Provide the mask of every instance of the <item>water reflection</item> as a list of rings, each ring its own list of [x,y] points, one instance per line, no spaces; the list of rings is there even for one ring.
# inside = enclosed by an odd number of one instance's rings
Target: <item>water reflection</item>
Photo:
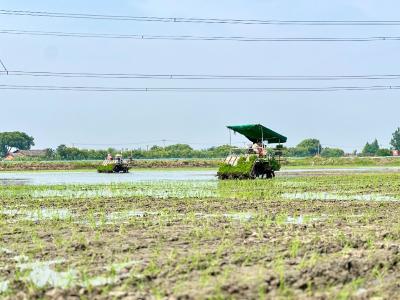
[[[48,220],[52,220],[56,219],[58,220],[72,218],[72,216],[69,211],[70,210],[64,209],[60,209],[42,208],[38,210],[30,210],[10,209],[6,209],[0,210],[0,215],[2,215],[10,217],[14,220],[18,219],[20,220],[33,221]]]
[[[216,170],[195,170],[191,171],[185,170],[158,170],[156,171],[136,171],[126,174],[100,174],[94,171],[90,172],[14,172],[10,172],[0,173],[0,185],[46,185],[79,184],[98,184],[121,183],[148,181],[178,181],[193,180],[197,181],[210,180],[216,180]]]
[[[30,184],[30,180],[29,179],[17,178],[1,178],[0,181],[0,185],[10,186],[13,185],[26,185]]]
[[[348,201],[354,200],[357,201],[396,201],[400,200],[396,197],[386,195],[376,194],[368,194],[346,195],[333,193],[323,192],[307,192],[303,193],[286,193],[282,194],[282,198],[293,200],[320,200],[335,201],[333,200]]]
[[[66,262],[65,259],[57,259],[49,261],[31,261],[25,256],[21,255],[14,258],[17,262],[16,267],[19,271],[24,271],[21,279],[31,283],[35,286],[41,288],[48,286],[52,287],[67,288],[74,286],[91,287],[101,286],[116,283],[119,279],[119,273],[125,268],[141,262],[137,261],[131,261],[114,264],[105,268],[108,270],[112,270],[117,273],[112,276],[108,275],[108,273],[93,277],[82,277],[79,271],[74,269],[69,269],[66,271],[58,271],[54,270],[55,265],[60,265]],[[7,291],[8,287],[9,281],[0,282],[0,293]]]

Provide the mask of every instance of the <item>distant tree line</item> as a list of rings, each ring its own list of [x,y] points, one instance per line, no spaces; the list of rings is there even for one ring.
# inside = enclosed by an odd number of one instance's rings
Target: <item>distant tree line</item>
[[[292,157],[311,157],[319,155],[323,157],[340,157],[345,155],[345,153],[342,149],[336,148],[322,147],[320,141],[317,139],[305,139],[296,146],[294,147],[290,147],[286,149],[285,156]]]
[[[236,153],[245,153],[246,149],[239,150],[235,147],[228,145],[224,145],[200,150],[194,149],[190,146],[186,144],[177,144],[164,147],[155,145],[149,149],[135,149],[123,151],[124,157],[131,157],[137,159],[178,158],[224,158],[233,151]],[[54,149],[47,149],[44,159],[53,160],[101,160],[105,158],[108,153],[115,155],[122,152],[116,149],[111,148],[102,150],[82,149],[61,145]],[[294,147],[284,148],[283,155],[289,157],[312,157],[318,155],[324,157],[340,157],[345,155],[344,150],[337,148],[323,147],[318,139],[311,138],[304,140]],[[12,149],[29,150],[34,144],[34,138],[23,132],[0,132],[0,158],[8,155]],[[391,150],[400,150],[400,127],[392,134],[391,145],[391,149],[381,148],[376,138],[372,143],[367,142],[359,156],[392,156]],[[356,150],[352,154],[357,155]]]
[[[97,150],[81,149],[73,147],[68,147],[65,145],[58,146],[57,149],[48,151],[48,159],[63,160],[100,160],[105,158],[109,154],[114,155],[122,153],[124,157],[131,157],[135,159],[181,158],[222,158],[227,156],[235,148],[228,145],[224,145],[201,150],[197,150],[186,144],[177,144],[164,147],[154,145],[149,149],[135,149],[123,151],[111,148],[103,150]]]
[[[390,143],[391,147],[391,149],[385,148],[380,148],[380,146],[377,140],[376,138],[372,143],[367,142],[363,149],[361,154],[364,156],[389,156],[393,155],[391,150],[395,150],[400,151],[400,128],[397,128],[395,132],[392,134],[392,138]]]
[[[361,155],[364,156],[390,156],[392,155],[392,151],[390,149],[384,148],[380,148],[380,147],[378,142],[376,138],[372,143],[367,142],[362,151]]]
[[[85,149],[81,149],[74,147],[69,147],[65,145],[61,145],[54,149],[47,149],[47,154],[45,159],[50,160],[102,160],[109,154],[114,156],[121,153],[125,157],[131,157],[134,159],[157,159],[188,158],[225,158],[231,153],[236,153],[243,154],[247,152],[247,149],[241,149],[228,145],[224,145],[200,150],[194,149],[190,146],[185,144],[176,144],[163,147],[155,145],[148,149],[135,149],[123,151],[111,148],[101,150]],[[290,157],[310,157],[318,155],[325,157],[340,157],[345,155],[343,150],[335,148],[322,147],[318,139],[306,139],[300,143],[295,147],[283,148],[283,156]]]
[[[286,156],[291,157],[310,157],[319,155],[322,157],[340,157],[345,156],[345,151],[339,148],[323,147],[318,139],[307,139],[300,142],[296,147],[290,147],[286,149]],[[367,142],[359,156],[391,156],[392,154],[391,149],[384,148],[380,148],[378,141],[376,139],[371,143]],[[394,150],[400,150],[400,128],[393,134],[393,138],[391,142],[392,148]],[[354,151],[350,154],[357,155],[357,151]]]

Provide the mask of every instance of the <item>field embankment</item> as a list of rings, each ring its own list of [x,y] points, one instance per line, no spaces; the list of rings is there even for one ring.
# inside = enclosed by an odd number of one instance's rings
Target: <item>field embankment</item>
[[[283,168],[340,168],[363,167],[400,167],[400,157],[349,157],[333,158],[312,157],[308,158],[286,158],[283,163]],[[24,171],[47,170],[71,170],[96,169],[98,165],[103,161],[86,160],[80,161],[0,161],[0,171]],[[161,169],[166,168],[217,168],[223,159],[153,159],[149,160],[141,159],[131,161],[131,168],[157,168]]]
[[[400,167],[400,157],[341,157],[335,158],[313,157],[309,157],[305,158],[287,158],[283,165],[287,168],[296,167],[308,168],[319,167],[333,168],[358,167]]]

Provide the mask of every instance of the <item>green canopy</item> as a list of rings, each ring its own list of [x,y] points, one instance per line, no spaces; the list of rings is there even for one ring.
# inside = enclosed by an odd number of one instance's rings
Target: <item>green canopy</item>
[[[248,125],[226,126],[230,129],[243,135],[247,138],[252,142],[255,143],[263,141],[267,141],[269,143],[284,143],[287,141],[287,137],[279,134],[268,128],[267,128],[260,124],[250,124]]]

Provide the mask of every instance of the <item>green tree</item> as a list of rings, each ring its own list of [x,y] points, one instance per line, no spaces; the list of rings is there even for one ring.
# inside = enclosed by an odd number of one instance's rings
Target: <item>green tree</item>
[[[367,142],[363,149],[362,154],[362,155],[367,156],[375,156],[377,153],[379,149],[379,144],[376,138],[371,144]]]
[[[14,132],[4,132],[0,133],[0,156],[3,157],[7,155],[12,149],[12,148],[16,148],[22,150],[29,150],[33,145],[34,147],[34,138],[30,136],[23,132],[16,131]]]
[[[68,150],[66,145],[62,144],[58,146],[56,150],[56,154],[62,159],[67,159],[68,154]]]
[[[174,144],[176,145],[171,145],[164,148],[165,154],[166,157],[171,158],[176,158],[185,157],[189,158],[193,156],[193,150],[189,145],[183,144]]]
[[[377,153],[380,148],[377,139],[375,139],[371,145],[371,152],[375,154]]]
[[[338,148],[324,148],[321,152],[321,156],[324,157],[341,157],[345,154],[343,150]]]
[[[305,139],[296,146],[298,152],[306,154],[305,156],[314,156],[320,153],[321,149],[321,145],[319,140],[317,139]]]
[[[396,128],[398,129],[393,133],[391,142],[391,146],[392,146],[394,150],[400,150],[400,128]]]
[[[56,157],[56,153],[55,150],[51,149],[52,148],[47,148],[46,151],[46,159],[52,160],[53,159]]]

